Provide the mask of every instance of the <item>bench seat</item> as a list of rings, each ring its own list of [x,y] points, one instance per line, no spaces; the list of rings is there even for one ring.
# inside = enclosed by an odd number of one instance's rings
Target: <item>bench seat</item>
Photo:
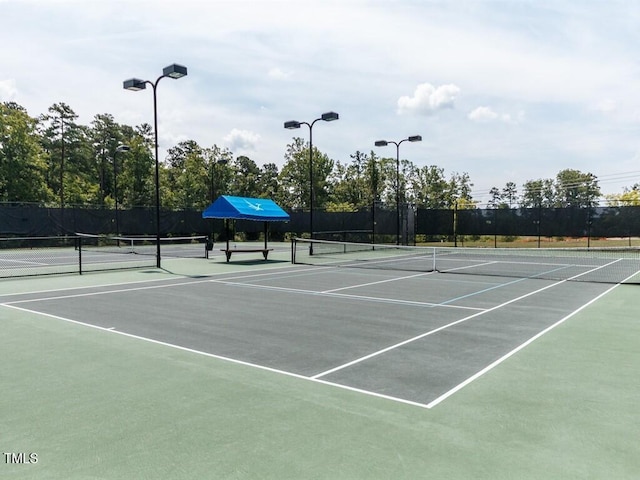
[[[220,249],[220,251],[225,253],[226,257],[226,261],[229,262],[231,257],[233,253],[262,253],[265,261],[267,260],[268,254],[274,248],[232,248],[228,249]]]

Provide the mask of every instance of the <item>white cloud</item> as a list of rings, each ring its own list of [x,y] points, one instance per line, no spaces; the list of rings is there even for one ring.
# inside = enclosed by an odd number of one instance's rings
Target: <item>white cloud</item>
[[[615,112],[618,108],[617,102],[610,98],[606,98],[599,101],[594,107],[595,110],[603,114],[611,114]]]
[[[275,67],[269,70],[267,74],[269,78],[276,80],[286,80],[292,77],[292,72],[284,71],[279,68]]]
[[[231,132],[224,137],[225,142],[229,148],[234,153],[239,150],[252,151],[256,150],[256,145],[260,140],[260,135],[253,132],[234,128]]]
[[[318,2],[277,0],[222,2],[197,0],[128,2],[125,15],[120,1],[52,0],[0,1],[0,15],[4,20],[0,43],[21,47],[0,49],[4,77],[0,77],[0,99],[18,102],[36,117],[56,102],[67,102],[80,116],[78,121],[87,125],[96,113],[112,113],[117,122],[132,126],[153,121],[150,92],[135,94],[122,90],[122,80],[135,76],[154,80],[163,66],[176,61],[189,67],[189,76],[176,82],[162,81],[158,108],[161,149],[187,137],[204,146],[227,144],[260,163],[273,162],[281,166],[290,136],[307,134],[284,130],[283,121],[291,119],[308,120],[329,109],[340,113],[341,121],[318,129],[317,146],[335,160],[349,161],[349,155],[388,135],[423,134],[428,149],[406,149],[415,163],[436,162],[446,168],[469,172],[477,187],[552,176],[564,166],[599,165],[602,172],[633,158],[638,150],[637,129],[640,119],[640,97],[636,93],[639,2],[482,2],[333,0]],[[477,121],[493,127],[519,125],[527,111],[527,128],[478,128]],[[390,99],[400,115],[392,115],[381,105]],[[516,158],[519,171],[510,172],[500,165],[513,165]],[[461,114],[437,115],[444,109],[454,108]],[[491,169],[477,159],[492,156]],[[429,125],[418,123],[430,114]]]
[[[10,79],[8,80],[0,80],[0,101],[10,101],[15,99],[17,95],[17,91],[16,84],[15,80]]]
[[[524,112],[520,111],[514,118],[511,114],[506,113],[500,114],[496,112],[490,107],[484,106],[480,106],[470,112],[467,116],[469,120],[480,123],[485,123],[495,121],[511,124],[517,124],[524,120]]]
[[[461,89],[454,84],[448,84],[435,87],[429,83],[423,83],[417,86],[412,97],[407,96],[403,96],[398,99],[398,114],[409,113],[415,113],[425,115],[429,115],[443,109],[453,108],[455,100]]]
[[[468,118],[473,121],[480,122],[487,122],[492,121],[498,118],[498,114],[489,107],[482,106],[475,109],[468,114]]]

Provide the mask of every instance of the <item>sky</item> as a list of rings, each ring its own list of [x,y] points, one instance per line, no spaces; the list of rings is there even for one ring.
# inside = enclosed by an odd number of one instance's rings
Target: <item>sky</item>
[[[328,111],[339,112],[339,121],[314,123],[312,144],[332,159],[347,164],[356,151],[395,158],[395,146],[374,147],[375,140],[399,141],[413,135],[422,135],[422,143],[402,143],[399,155],[419,167],[435,165],[444,169],[447,178],[454,172],[470,174],[476,201],[487,201],[489,189],[514,181],[520,192],[525,181],[552,178],[566,168],[597,175],[603,193],[618,193],[640,181],[640,2],[625,0],[207,0],[0,0],[0,100],[20,103],[35,118],[55,103],[66,102],[79,116],[78,123],[89,125],[96,114],[110,113],[118,123],[134,126],[153,122],[153,99],[151,90],[133,92],[122,89],[122,81],[134,77],[155,82],[165,66],[175,63],[188,67],[188,76],[177,80],[162,78],[157,87],[160,150],[162,154],[180,141],[194,140],[203,147],[221,146],[262,164],[273,163],[282,167],[287,146],[295,135],[308,141],[309,129],[285,130],[282,125],[289,120],[312,122]]]

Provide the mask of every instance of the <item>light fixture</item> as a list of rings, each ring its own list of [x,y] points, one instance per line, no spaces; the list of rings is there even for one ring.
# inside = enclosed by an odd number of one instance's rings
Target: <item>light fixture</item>
[[[173,79],[177,79],[183,77],[187,75],[187,68],[181,65],[175,64],[171,64],[173,65],[168,66],[163,69],[163,76],[168,77]]]
[[[287,129],[296,129],[300,128],[301,124],[301,122],[295,121],[288,121],[284,123],[284,128]]]
[[[142,90],[146,88],[146,81],[140,79],[134,78],[130,78],[132,79],[125,80],[123,83],[123,88],[127,90],[133,91],[137,91]]]

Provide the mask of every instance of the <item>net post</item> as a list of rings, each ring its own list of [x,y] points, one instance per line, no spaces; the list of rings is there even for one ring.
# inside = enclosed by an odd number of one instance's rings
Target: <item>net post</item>
[[[432,247],[432,256],[433,262],[432,267],[432,271],[435,272],[437,271],[436,258],[436,247]]]
[[[295,244],[296,240],[295,237],[292,237],[291,242],[291,263],[294,264],[295,264]]]
[[[82,237],[77,236],[76,239],[78,247],[78,257],[79,271],[79,275],[82,275]]]

